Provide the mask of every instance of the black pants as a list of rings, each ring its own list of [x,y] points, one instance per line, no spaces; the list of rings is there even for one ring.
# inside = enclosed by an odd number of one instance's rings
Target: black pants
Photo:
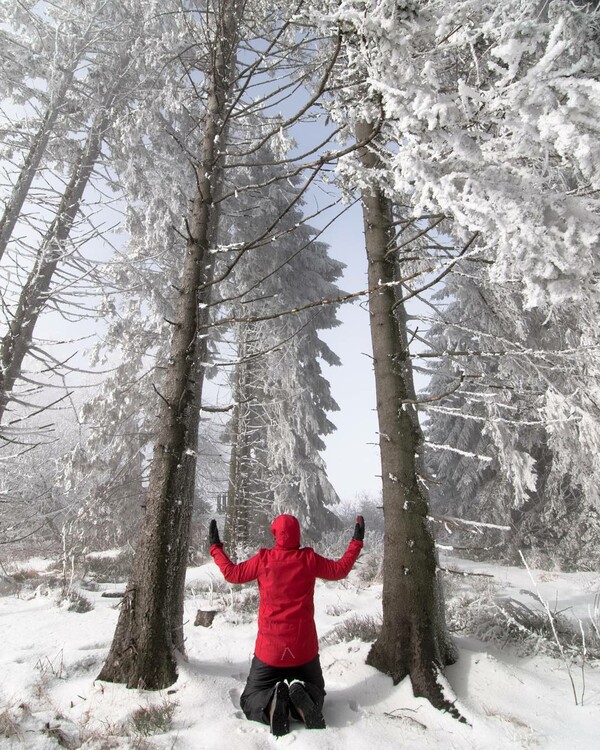
[[[314,703],[321,711],[325,695],[324,682],[318,654],[314,659],[305,664],[291,667],[275,667],[266,664],[254,656],[245,688],[240,699],[241,708],[248,719],[269,724],[269,713],[268,708],[274,692],[275,685],[281,680],[301,680]],[[292,717],[299,718],[292,708]]]

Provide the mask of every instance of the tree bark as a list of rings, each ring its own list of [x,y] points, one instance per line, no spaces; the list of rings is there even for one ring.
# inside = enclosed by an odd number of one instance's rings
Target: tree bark
[[[186,448],[180,462],[176,480],[174,495],[178,500],[173,511],[171,535],[176,542],[175,551],[171,558],[172,571],[169,577],[169,583],[173,590],[168,593],[167,600],[171,602],[171,640],[173,648],[185,656],[185,642],[183,629],[184,615],[185,585],[189,546],[190,528],[194,508],[199,422],[205,371],[205,365],[208,349],[206,336],[195,336],[194,369],[190,384],[193,394],[187,405],[184,417]],[[200,314],[199,329],[204,328],[208,321],[207,308],[203,308]]]
[[[182,596],[191,512],[186,488],[195,465],[195,451],[189,449],[195,439],[192,416],[197,410],[202,382],[196,380],[199,346],[200,305],[205,302],[206,284],[213,263],[209,248],[211,229],[214,225],[214,190],[223,163],[216,143],[222,135],[237,45],[238,16],[241,10],[236,0],[225,0],[216,32],[208,87],[207,110],[197,171],[197,191],[188,223],[189,235],[176,309],[174,329],[159,415],[159,431],[153,454],[149,483],[146,513],[131,575],[108,657],[99,675],[100,679],[148,689],[162,689],[172,684],[177,678],[174,648],[183,646],[183,619]]]
[[[409,674],[415,695],[428,698],[434,706],[458,714],[444,693],[440,678],[445,665],[454,662],[455,652],[445,628],[434,541],[427,522],[428,502],[425,488],[419,478],[423,439],[414,404],[414,386],[408,349],[405,312],[396,295],[396,278],[392,228],[391,205],[373,178],[370,188],[363,189],[362,201],[369,287],[379,289],[370,295],[369,308],[375,375],[384,507],[383,620],[382,629],[367,658],[367,663],[390,675],[395,685]],[[367,174],[373,174],[380,164],[378,154],[368,146],[359,153]],[[357,141],[364,141],[375,130],[370,123],[360,122],[356,128]]]
[[[248,370],[241,361],[236,367],[233,394],[235,405],[230,427],[232,444],[229,471],[228,491],[224,533],[224,540],[235,561],[237,545],[246,545],[249,540],[249,528],[250,512],[247,494],[244,487],[244,479],[249,459],[249,448],[247,440],[248,392],[247,382]],[[239,360],[243,360],[248,354],[246,343],[247,327],[241,323],[238,327],[238,337],[237,355]]]
[[[272,472],[268,465],[267,436],[268,420],[273,417],[269,414],[268,399],[261,386],[262,379],[261,368],[267,366],[260,358],[261,340],[259,330],[252,324],[238,324],[238,345],[237,356],[239,361],[236,367],[234,394],[236,404],[231,426],[232,441],[227,508],[225,523],[225,542],[232,551],[239,545],[259,546],[271,542],[270,525],[273,514]]]

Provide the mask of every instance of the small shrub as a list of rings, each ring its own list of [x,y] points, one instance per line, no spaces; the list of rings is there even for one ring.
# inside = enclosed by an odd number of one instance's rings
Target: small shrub
[[[78,747],[87,750],[117,750],[117,748],[123,748],[123,738],[128,736],[129,727],[127,724],[115,723],[105,720],[102,721],[101,726],[91,720],[92,718],[89,711],[85,711],[80,719],[79,728]],[[133,748],[135,744],[128,744],[127,748]]]
[[[41,675],[51,675],[58,679],[62,679],[64,675],[64,653],[62,648],[52,660],[48,656],[40,657],[35,664],[35,669],[39,671]],[[41,680],[40,682],[40,688],[47,689],[47,683],[43,685]]]
[[[59,747],[67,748],[69,750],[74,750],[80,746],[80,744],[76,737],[70,735],[72,733],[67,733],[60,724],[53,725],[47,722],[41,732],[54,740]]]
[[[378,636],[381,626],[380,620],[368,615],[363,616],[357,615],[353,615],[334,628],[322,639],[323,645],[333,645],[337,643],[355,640],[360,640],[366,642],[374,642]]]
[[[128,580],[133,564],[133,551],[129,550],[124,550],[113,556],[87,556],[85,563],[85,573],[87,577],[101,583],[109,582],[113,583],[118,582],[124,582]]]
[[[231,594],[231,586],[222,580],[215,580],[211,582],[197,581],[193,581],[185,585],[185,593],[186,597],[190,597],[208,599],[211,606],[214,599],[225,601]]]
[[[32,687],[32,694],[37,701],[42,704],[49,704],[50,702],[49,692],[51,680],[50,679],[50,674],[44,665],[41,659],[36,663],[35,668],[40,671],[40,675],[34,683]]]
[[[495,641],[497,636],[501,638],[503,632],[498,615],[496,603],[497,587],[487,578],[477,578],[444,574],[444,589],[446,600],[446,619],[449,632],[472,634],[485,641]]]
[[[19,569],[12,574],[11,577],[13,580],[19,583],[27,583],[36,582],[42,577],[38,571],[31,569]]]
[[[0,576],[0,596],[4,596],[13,595],[20,591],[21,585],[16,581],[9,576]]]
[[[139,734],[129,738],[129,742],[127,746],[128,750],[159,750],[156,744],[151,741],[145,737]],[[170,746],[174,748],[174,745]],[[121,745],[118,747],[122,747]]]
[[[234,625],[251,622],[256,619],[259,602],[259,593],[257,589],[253,588],[235,591],[231,589],[228,597],[222,596],[222,603],[224,607],[223,612],[225,622]]]
[[[64,579],[56,576],[45,576],[38,579],[32,579],[30,584],[25,584],[22,591],[35,591],[36,595],[47,596],[51,596],[55,594],[57,590],[61,590],[64,589],[65,583]]]
[[[16,570],[14,574],[4,576],[0,576],[0,595],[9,595],[16,594],[21,598],[27,599],[32,597],[34,591],[39,595],[48,595],[53,590],[63,585],[63,580],[55,576],[29,569]]]
[[[356,566],[357,574],[360,580],[366,583],[382,582],[382,567],[383,559],[382,555],[370,554],[360,558],[359,559]]]
[[[521,652],[527,655],[541,651],[555,657],[563,656],[561,650],[574,656],[580,656],[583,648],[581,630],[578,623],[573,622],[560,613],[550,611],[551,623],[547,611],[531,608],[519,601],[509,598],[499,603],[498,607],[506,622],[507,640],[519,642]],[[588,658],[596,660],[600,658],[600,643],[592,630],[588,629],[586,636],[586,652]]]
[[[472,635],[484,642],[493,642],[501,647],[512,645],[522,657],[542,652],[554,657],[561,655],[548,614],[541,606],[536,593],[523,590],[521,594],[528,594],[537,603],[533,608],[511,597],[499,597],[496,586],[488,579],[475,579],[468,577],[445,576],[446,610],[446,621],[450,631]],[[572,622],[561,613],[550,613],[557,636],[564,651],[576,656],[581,654],[582,646],[581,632],[578,624]],[[586,635],[586,646],[588,658],[595,659],[600,658],[600,639],[596,635],[592,627],[588,627]]]
[[[65,599],[68,603],[67,607],[68,611],[79,613],[85,613],[94,609],[94,605],[85,595],[78,591],[72,589],[66,595]]]
[[[100,589],[100,585],[94,580],[90,580],[88,581],[81,581],[79,584],[80,588],[92,592],[98,592]]]
[[[347,547],[352,533],[351,531],[346,535],[343,534],[339,531],[329,531],[323,534],[318,542],[313,545],[316,551],[323,556],[332,559],[338,559],[343,555]]]
[[[134,731],[145,737],[151,735],[165,733],[171,730],[173,725],[173,717],[177,704],[174,702],[165,701],[161,704],[143,707],[138,708],[132,715],[131,722]]]
[[[351,611],[351,607],[349,605],[339,604],[330,604],[326,606],[325,611],[327,615],[335,617],[341,616]]]
[[[0,712],[0,737],[17,740],[17,741],[22,742],[23,738],[18,718],[15,714],[15,712],[8,708],[7,708]]]
[[[235,599],[234,597],[233,608],[235,611],[254,616],[257,613],[259,604],[259,591],[254,588],[243,591]]]
[[[513,599],[499,597],[497,587],[487,579],[459,577],[446,588],[447,603],[446,620],[450,632],[472,635],[484,642],[491,642],[503,647],[509,644],[516,646],[520,654],[524,655],[537,652],[545,641],[547,619],[544,612],[532,609]],[[447,584],[453,580],[446,577]]]

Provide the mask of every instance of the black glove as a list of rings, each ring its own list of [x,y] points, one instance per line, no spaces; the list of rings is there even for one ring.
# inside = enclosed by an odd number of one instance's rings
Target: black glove
[[[216,520],[210,520],[208,538],[210,546],[217,544],[221,544]]]
[[[364,519],[362,515],[358,515],[356,521],[353,537],[354,540],[363,541],[365,532],[365,524]]]

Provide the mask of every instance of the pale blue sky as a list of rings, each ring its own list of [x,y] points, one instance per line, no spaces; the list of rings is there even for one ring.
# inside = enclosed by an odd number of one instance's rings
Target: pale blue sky
[[[372,352],[368,314],[366,310],[367,297],[342,305],[338,314],[343,325],[320,334],[342,360],[342,367],[323,367],[331,385],[332,393],[341,410],[331,414],[330,418],[337,428],[336,432],[326,438],[327,449],[324,454],[330,480],[343,501],[352,501],[357,493],[364,492],[374,495],[378,494],[381,488],[374,379],[371,356]],[[337,284],[347,293],[367,289],[367,271],[361,209],[357,203],[321,236],[330,246],[330,255],[347,264],[344,276]]]

